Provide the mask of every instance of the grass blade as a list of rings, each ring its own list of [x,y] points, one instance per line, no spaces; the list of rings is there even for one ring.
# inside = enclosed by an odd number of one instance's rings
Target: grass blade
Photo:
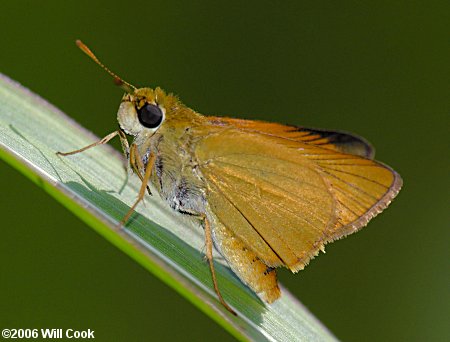
[[[238,313],[240,317],[233,317],[218,303],[212,287],[208,265],[203,261],[204,234],[197,221],[172,211],[157,195],[151,197],[147,196],[145,205],[140,205],[125,228],[119,228],[118,224],[136,198],[139,186],[137,177],[127,175],[124,169],[122,156],[109,146],[101,146],[78,155],[62,158],[55,155],[55,151],[70,151],[92,143],[98,139],[50,104],[6,77],[0,75],[0,157],[25,175],[73,212],[104,237],[184,296],[239,339],[265,341],[331,341],[335,339],[321,323],[308,312],[306,308],[284,289],[282,299],[267,307],[245,286],[234,275],[220,257],[216,255],[218,279],[221,290],[226,300]]]

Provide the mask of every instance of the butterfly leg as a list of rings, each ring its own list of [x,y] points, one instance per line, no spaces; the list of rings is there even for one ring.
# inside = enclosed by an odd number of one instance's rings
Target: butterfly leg
[[[122,143],[122,146],[124,146],[124,142],[123,139],[127,140],[124,134],[120,129],[109,134],[100,140],[83,148],[76,150],[68,152],[58,152],[56,153],[57,155],[66,156],[75,154],[83,152],[86,150],[96,146],[105,144],[107,143],[116,136],[119,135],[120,138]],[[125,146],[129,146],[127,141]],[[128,151],[125,152],[128,153]]]
[[[211,227],[209,222],[206,216],[202,216],[204,223],[205,234],[206,250],[206,257],[208,261],[210,268],[214,289],[220,301],[225,308],[231,313],[236,316],[237,316],[236,312],[226,303],[221,294],[218,285],[216,277],[214,265],[213,260],[213,243]]]
[[[144,170],[144,166],[142,160],[139,155],[136,144],[132,144],[130,149],[129,150],[129,164],[134,172],[137,174],[141,181],[142,182],[144,182],[144,178],[142,175],[141,170]],[[148,185],[146,186],[148,194],[152,195],[149,187]]]
[[[139,203],[139,202],[143,200],[148,183],[149,182],[156,157],[153,153],[151,153],[145,171],[145,173],[142,179],[142,182],[137,200],[136,201],[122,220],[121,223],[123,225],[127,222],[130,217]],[[136,153],[136,157],[139,158],[137,154],[137,148],[135,152]],[[131,149],[133,150],[133,144]]]

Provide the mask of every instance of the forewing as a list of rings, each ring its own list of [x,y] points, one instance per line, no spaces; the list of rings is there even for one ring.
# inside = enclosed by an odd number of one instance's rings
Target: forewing
[[[247,120],[219,117],[207,117],[212,125],[230,125],[241,130],[252,132],[257,132],[263,134],[315,145],[328,149],[347,154],[351,154],[371,159],[374,157],[374,149],[369,142],[363,138],[353,134],[345,132],[316,129],[267,122]]]
[[[365,225],[369,219],[385,208],[398,191],[401,181],[397,174],[385,166],[371,160],[292,140],[261,134],[232,129],[228,129],[206,137],[197,143],[196,156],[199,163],[199,169],[208,186],[207,196],[209,205],[215,216],[240,239],[255,252],[257,256],[269,266],[287,265],[293,272],[302,269],[323,247],[325,243],[348,234]]]
[[[386,208],[400,190],[402,183],[401,176],[389,167],[376,161],[356,157],[351,155],[324,153],[316,148],[307,148],[303,151],[306,158],[316,163],[321,173],[329,185],[329,190],[336,202],[336,208],[337,222],[327,230],[327,242],[343,237],[356,231],[365,226],[369,220]]]

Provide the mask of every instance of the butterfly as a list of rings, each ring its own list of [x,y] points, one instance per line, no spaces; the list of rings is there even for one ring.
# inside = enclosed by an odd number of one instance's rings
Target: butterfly
[[[137,200],[121,222],[125,224],[138,204],[150,190],[150,183],[173,210],[198,218],[204,229],[206,252],[215,291],[220,301],[230,312],[235,313],[222,297],[216,277],[213,260],[213,245],[219,251],[238,278],[267,303],[272,303],[281,296],[275,268],[285,267],[295,273],[303,269],[328,243],[356,232],[389,205],[402,186],[401,176],[386,165],[374,160],[374,150],[367,141],[353,134],[272,123],[213,116],[204,116],[187,107],[175,96],[158,88],[137,88],[119,77],[103,65],[86,45],[77,40],[79,47],[114,78],[125,91],[117,115],[120,128],[99,141],[76,151],[58,154],[65,156],[81,152],[89,148],[106,143],[118,135],[129,166],[140,179],[142,183]],[[130,145],[126,135],[132,136],[133,140]]]

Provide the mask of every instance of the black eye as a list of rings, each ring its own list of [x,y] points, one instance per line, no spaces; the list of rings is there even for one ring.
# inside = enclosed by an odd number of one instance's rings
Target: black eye
[[[154,128],[158,127],[161,123],[163,118],[163,114],[161,109],[156,105],[150,104],[145,104],[142,108],[138,109],[137,108],[138,118],[139,120],[142,125],[148,128]]]

